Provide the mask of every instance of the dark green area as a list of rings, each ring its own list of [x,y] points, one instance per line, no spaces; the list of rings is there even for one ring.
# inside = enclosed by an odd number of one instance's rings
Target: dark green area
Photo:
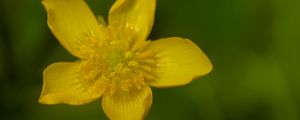
[[[150,39],[156,39],[164,37],[179,36],[191,39],[200,46],[209,57],[214,65],[214,69],[212,73],[185,86],[165,89],[153,89],[154,101],[150,112],[146,119],[151,120],[300,120],[300,115],[300,7],[300,0],[294,0],[168,0],[158,0],[155,24]],[[68,119],[77,120],[100,120],[107,119],[103,112],[99,101],[81,106],[55,105],[51,106],[39,104],[38,99],[42,85],[42,71],[51,63],[62,61],[71,61],[75,60],[57,41],[48,29],[46,22],[46,13],[39,0],[0,0],[0,120],[64,120]],[[109,8],[114,0],[87,0],[96,14],[101,14],[106,17]]]

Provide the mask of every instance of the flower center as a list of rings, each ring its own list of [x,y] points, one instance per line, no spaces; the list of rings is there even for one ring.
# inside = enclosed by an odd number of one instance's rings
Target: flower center
[[[117,66],[121,64],[123,64],[121,65],[125,64],[126,60],[124,56],[124,50],[120,49],[116,48],[118,49],[114,49],[109,53],[111,54],[108,54],[105,60],[105,61],[108,65],[109,72],[110,71],[115,71]]]
[[[143,48],[147,45],[142,45],[139,50],[134,47],[130,47],[135,45],[130,43],[128,44],[123,41],[115,41],[111,42],[105,41],[100,45],[96,46],[95,45],[96,49],[89,50],[89,52],[84,52],[89,54],[87,59],[83,60],[81,63],[79,74],[79,78],[82,85],[87,86],[92,86],[97,83],[105,84],[106,89],[110,94],[114,94],[117,91],[121,91],[126,92],[135,89],[141,89],[142,86],[145,85],[145,81],[150,80],[154,80],[156,73],[156,64],[155,53],[152,51]],[[145,44],[149,44],[146,41]]]

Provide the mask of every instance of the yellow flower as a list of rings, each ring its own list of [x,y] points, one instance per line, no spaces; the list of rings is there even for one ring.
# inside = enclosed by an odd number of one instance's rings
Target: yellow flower
[[[48,104],[55,104],[62,103],[72,105],[79,105],[87,103],[100,98],[102,95],[102,106],[105,113],[110,119],[117,120],[138,120],[144,118],[152,103],[152,93],[149,86],[162,88],[187,84],[197,77],[207,74],[212,70],[212,65],[210,61],[197,45],[190,40],[177,37],[165,38],[153,41],[147,40],[149,34],[153,25],[156,0],[116,0],[109,12],[108,25],[97,20],[87,5],[83,0],[43,0],[42,2],[48,14],[48,26],[52,32],[63,46],[73,55],[81,59],[74,62],[60,62],[52,64],[45,69],[43,75],[43,89],[38,102]]]

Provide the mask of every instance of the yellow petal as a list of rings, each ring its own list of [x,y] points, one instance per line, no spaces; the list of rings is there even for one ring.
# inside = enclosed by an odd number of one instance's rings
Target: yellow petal
[[[49,66],[44,70],[43,77],[43,88],[39,101],[40,103],[49,104],[54,104],[63,103],[73,105],[79,105],[90,102],[100,97],[102,94],[104,88],[99,81],[90,86],[83,85],[79,79],[78,78],[78,74],[80,63],[81,62],[66,63],[68,62],[61,62],[59,63],[55,63]]]
[[[102,106],[105,113],[111,120],[142,120],[146,115],[152,103],[152,93],[150,87],[146,85],[145,84],[142,88],[128,91],[117,91],[117,92],[113,94],[109,94],[109,92],[105,92],[104,96],[103,94]]]
[[[154,15],[156,3],[156,0],[116,0],[116,1],[111,8],[109,14],[109,27],[113,30],[116,35],[117,39],[122,40],[133,40],[133,42],[145,41],[151,31],[154,19]]]
[[[209,73],[212,69],[212,64],[208,58],[198,46],[191,41],[187,39],[177,38],[176,36],[171,38],[166,38],[157,40],[150,43],[149,48],[150,49],[157,53],[157,61],[158,61],[157,65],[158,67],[156,72],[157,78],[149,83],[151,86],[160,87],[168,87],[182,85],[186,84],[190,82],[197,77],[205,75]]]
[[[90,33],[97,32],[100,27],[98,25],[96,17],[95,17],[90,9],[84,1],[85,0],[43,0],[42,2],[47,12],[48,18],[48,25],[53,34],[54,34],[59,41],[69,52],[75,56],[80,58],[84,58],[84,56],[79,51],[82,44],[87,44],[89,39],[88,38],[90,34]]]

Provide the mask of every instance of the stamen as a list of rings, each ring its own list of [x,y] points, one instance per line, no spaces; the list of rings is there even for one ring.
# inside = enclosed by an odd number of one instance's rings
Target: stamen
[[[134,67],[138,66],[138,63],[135,61],[133,60],[129,62],[128,65],[130,67]]]
[[[93,36],[100,35],[96,32],[91,31],[88,38],[93,45],[82,45],[81,51],[86,54],[89,54],[89,58],[81,63],[80,70],[80,80],[82,85],[89,86],[99,87],[99,90],[92,90],[95,92],[101,92],[100,88],[104,88],[102,87],[105,86],[105,90],[110,96],[120,91],[127,92],[132,90],[141,89],[146,84],[145,81],[153,80],[156,76],[157,63],[157,59],[155,57],[155,52],[146,48],[149,42],[138,42],[133,44],[134,49],[127,49],[126,44],[119,40],[108,41],[101,43],[102,41]]]
[[[125,53],[125,59],[129,59],[133,57],[133,53],[130,51],[129,51]]]
[[[135,58],[138,59],[143,60],[141,59],[153,58],[153,57],[155,54],[155,52],[151,50],[145,50],[142,52],[136,52],[136,54]]]

